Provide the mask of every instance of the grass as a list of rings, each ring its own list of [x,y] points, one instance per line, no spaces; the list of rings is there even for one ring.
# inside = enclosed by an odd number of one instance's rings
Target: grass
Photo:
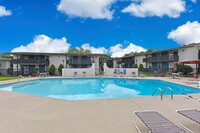
[[[152,72],[144,72],[142,73],[146,76],[153,77],[154,75],[154,73]]]
[[[0,81],[10,80],[17,79],[17,77],[11,77],[7,76],[9,77],[4,76],[0,76]]]

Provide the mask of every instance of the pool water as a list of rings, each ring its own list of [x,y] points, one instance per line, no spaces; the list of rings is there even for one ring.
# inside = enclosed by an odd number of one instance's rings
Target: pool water
[[[22,83],[12,84],[0,86],[0,90],[4,90],[9,91],[22,93],[34,95],[47,97],[60,99],[71,100],[89,100],[96,99],[119,98],[139,97],[146,96],[151,96],[155,89],[160,87],[163,91],[167,87],[172,88],[175,95],[182,94],[200,93],[200,90],[195,88],[185,86],[171,83],[158,80],[144,80],[146,79],[139,80],[135,79],[115,78],[76,78],[72,79],[64,78],[55,78],[51,79],[40,79]],[[164,95],[170,95],[169,89]],[[155,95],[160,95],[158,91]]]

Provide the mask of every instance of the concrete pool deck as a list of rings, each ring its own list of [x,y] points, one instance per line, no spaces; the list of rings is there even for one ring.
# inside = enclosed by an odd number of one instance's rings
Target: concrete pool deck
[[[72,101],[60,100],[48,98],[29,95],[12,92],[0,91],[0,133],[137,133],[136,129],[133,122],[133,112],[136,110],[156,110],[162,114],[170,120],[178,125],[178,121],[176,117],[175,110],[177,109],[192,108],[196,108],[200,110],[200,102],[196,100],[184,95],[180,95],[174,96],[174,100],[171,100],[169,96],[165,96],[162,101],[159,97],[140,97],[136,98],[114,99],[97,100],[83,101]],[[196,133],[200,133],[200,125],[197,124],[187,119],[188,118],[181,117],[181,119],[186,126]],[[187,83],[188,79],[180,79],[160,78],[156,79],[164,79],[162,80],[188,85]],[[137,119],[139,126],[144,132],[148,132],[147,128]],[[195,94],[191,96],[193,96],[200,99],[200,94]],[[5,82],[0,82],[2,84],[9,83],[15,81],[7,81]],[[189,86],[197,87],[197,83],[194,83]],[[144,78],[147,79],[152,79],[150,78]]]

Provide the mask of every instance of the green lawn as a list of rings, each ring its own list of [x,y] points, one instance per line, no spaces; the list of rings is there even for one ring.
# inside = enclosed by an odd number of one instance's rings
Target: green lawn
[[[17,79],[17,77],[10,77],[0,76],[0,81],[10,80]]]
[[[154,75],[154,73],[152,72],[143,72],[144,75],[147,76],[153,77]]]

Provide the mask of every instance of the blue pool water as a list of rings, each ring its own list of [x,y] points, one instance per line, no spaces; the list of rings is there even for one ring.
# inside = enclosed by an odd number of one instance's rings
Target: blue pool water
[[[134,79],[114,78],[77,78],[73,79],[61,78],[57,78],[53,79],[43,79],[31,81],[28,82],[30,83],[22,83],[6,85],[0,86],[0,90],[4,90],[9,91],[22,93],[40,96],[55,98],[69,100],[86,100],[95,99],[118,98],[138,97],[145,96],[151,96],[155,89],[159,87],[163,90],[167,87],[169,87],[173,89],[175,95],[178,94],[183,94],[200,93],[200,90],[198,89],[185,86],[171,83],[158,80],[138,80]],[[170,95],[170,91],[166,91],[165,95]],[[159,96],[159,92],[155,94]]]

